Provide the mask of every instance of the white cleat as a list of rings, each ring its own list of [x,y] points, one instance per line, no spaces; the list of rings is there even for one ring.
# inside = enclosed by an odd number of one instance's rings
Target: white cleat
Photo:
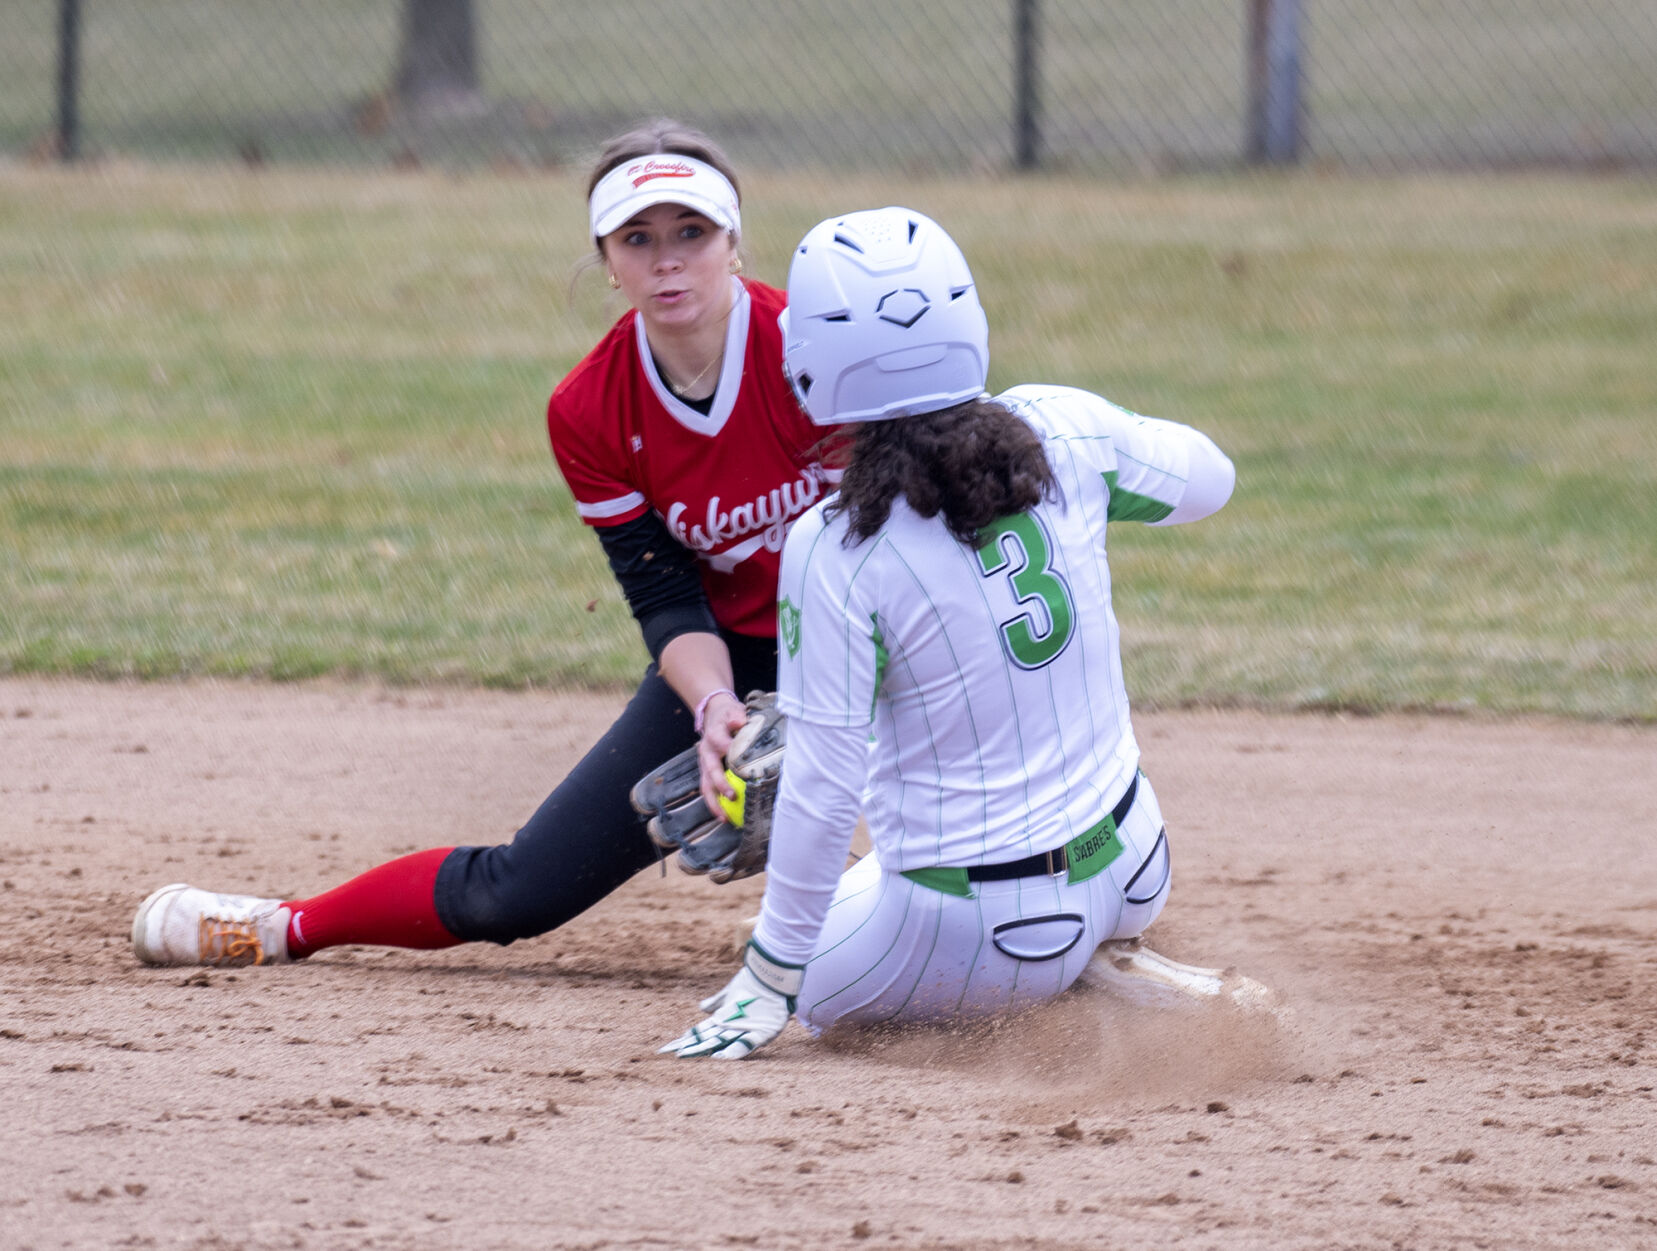
[[[154,965],[203,965],[226,966],[288,962],[287,934],[291,911],[279,900],[217,893],[175,882],[154,892],[140,905],[131,928],[134,952],[143,963]]]
[[[1187,1008],[1227,1005],[1252,1011],[1277,1012],[1276,996],[1262,983],[1232,971],[1181,964],[1155,953],[1138,938],[1103,942],[1082,975],[1088,983],[1101,987],[1120,998],[1139,1005],[1158,1008]]]

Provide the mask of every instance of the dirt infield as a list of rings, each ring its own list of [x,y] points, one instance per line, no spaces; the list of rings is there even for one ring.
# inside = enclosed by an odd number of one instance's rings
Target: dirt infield
[[[758,881],[724,887],[649,871],[559,934],[515,945],[426,954],[346,948],[295,966],[225,971],[151,970],[135,964],[126,933],[142,895],[170,879],[285,896],[309,893],[403,850],[506,838],[619,705],[616,697],[209,684],[132,686],[0,681],[0,1246],[91,1247],[1619,1247],[1657,1245],[1657,804],[1657,730],[1558,723],[1180,713],[1137,718],[1175,848],[1174,894],[1152,937],[1170,956],[1236,966],[1274,985],[1291,1007],[1285,1023],[1136,1013],[1086,989],[990,1031],[862,1037],[815,1045],[797,1028],[745,1065],[678,1062],[653,1055],[733,969],[729,935],[758,902]]]

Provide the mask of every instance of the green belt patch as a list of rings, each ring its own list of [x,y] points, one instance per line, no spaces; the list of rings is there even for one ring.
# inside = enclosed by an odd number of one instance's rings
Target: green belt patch
[[[1066,844],[1068,863],[1067,884],[1084,882],[1099,874],[1118,858],[1125,850],[1113,818],[1107,814],[1100,822]],[[930,867],[902,872],[902,876],[921,886],[959,897],[972,898],[973,894],[966,869],[959,867]]]
[[[1074,884],[1086,881],[1100,873],[1125,851],[1113,818],[1107,814],[1103,820],[1069,842],[1066,847],[1069,862],[1068,883]]]
[[[972,899],[973,893],[964,867],[928,867],[903,872],[902,876],[922,886],[950,895]]]

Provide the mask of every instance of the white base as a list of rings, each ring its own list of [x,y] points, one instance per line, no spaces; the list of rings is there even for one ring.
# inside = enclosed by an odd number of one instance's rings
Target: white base
[[[1227,1005],[1252,1011],[1276,1011],[1276,1000],[1272,992],[1259,982],[1230,970],[1184,965],[1155,953],[1139,939],[1107,941],[1101,945],[1080,978],[1128,1002],[1155,1008],[1188,1009]]]

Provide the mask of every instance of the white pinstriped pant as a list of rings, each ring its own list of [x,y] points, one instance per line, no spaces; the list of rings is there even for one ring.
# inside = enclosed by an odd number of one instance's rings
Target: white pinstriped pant
[[[797,1000],[796,1018],[815,1035],[834,1023],[937,1022],[974,1019],[1027,1006],[1059,994],[1073,983],[1102,941],[1140,935],[1160,914],[1169,893],[1171,869],[1160,805],[1147,779],[1140,776],[1136,800],[1118,832],[1126,851],[1087,882],[1070,885],[1063,875],[973,882],[971,899],[944,893],[882,869],[871,853],[843,874]]]

